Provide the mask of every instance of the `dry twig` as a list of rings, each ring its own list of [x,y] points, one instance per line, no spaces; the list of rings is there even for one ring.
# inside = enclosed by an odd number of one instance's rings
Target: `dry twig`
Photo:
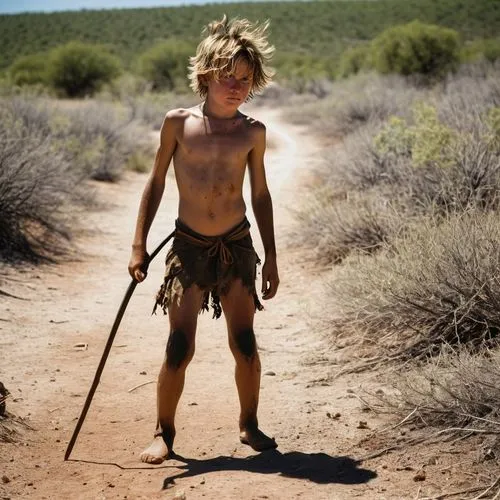
[[[156,382],[156,380],[149,380],[151,381],[144,382],[140,384],[135,386],[128,390],[129,394],[130,393],[139,388],[146,385]]]

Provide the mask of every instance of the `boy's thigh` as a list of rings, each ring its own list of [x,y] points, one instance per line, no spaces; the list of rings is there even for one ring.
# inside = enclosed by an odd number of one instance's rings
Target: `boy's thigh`
[[[233,331],[243,329],[252,328],[255,312],[255,303],[253,294],[242,282],[240,278],[232,282],[228,292],[220,297],[222,307],[229,329]]]
[[[183,295],[179,301],[173,300],[168,309],[168,313],[171,330],[181,330],[188,334],[194,334],[196,330],[198,315],[203,302],[204,292],[196,285],[195,284],[184,290]]]

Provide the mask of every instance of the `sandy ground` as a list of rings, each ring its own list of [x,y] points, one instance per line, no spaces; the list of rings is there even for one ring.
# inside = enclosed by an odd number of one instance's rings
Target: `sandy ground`
[[[284,124],[277,110],[256,109],[252,113],[266,122],[271,146],[267,154],[268,179],[274,203],[281,286],[278,294],[256,318],[256,331],[262,363],[260,418],[261,429],[277,438],[278,450],[259,454],[238,442],[238,400],[233,378],[234,363],[228,348],[224,320],[214,321],[209,313],[200,316],[195,357],[188,370],[185,388],[178,410],[176,450],[183,459],[169,461],[157,467],[140,463],[138,456],[151,439],[155,423],[155,379],[163,358],[169,323],[162,314],[151,316],[153,297],[162,280],[164,251],[150,267],[148,279],[137,287],[115,341],[90,410],[69,462],[63,462],[64,452],[84,402],[121,299],[130,281],[126,270],[138,203],[147,176],[129,173],[118,185],[96,184],[100,199],[108,201],[108,208],[85,215],[85,230],[78,236],[80,259],[60,265],[17,272],[7,290],[27,300],[0,297],[0,379],[12,392],[7,409],[26,420],[34,430],[22,430],[20,444],[0,443],[0,498],[93,499],[117,498],[258,499],[375,499],[418,498],[421,490],[429,494],[441,491],[453,478],[451,467],[446,474],[431,471],[423,487],[413,479],[420,465],[404,454],[362,462],[357,461],[376,447],[356,445],[385,421],[363,408],[356,394],[372,380],[366,375],[332,380],[327,376],[333,355],[309,316],[320,306],[322,275],[290,239],[293,208],[301,203],[302,182],[318,154],[319,144],[301,129]],[[166,194],[148,240],[152,249],[172,230],[177,204],[173,176],[169,173]],[[258,251],[263,254],[254,222],[253,235]],[[359,421],[368,423],[360,430]]]

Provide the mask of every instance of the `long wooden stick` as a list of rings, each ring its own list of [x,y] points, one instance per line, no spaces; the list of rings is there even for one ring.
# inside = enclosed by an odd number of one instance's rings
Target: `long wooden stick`
[[[77,438],[86,416],[96,390],[116,334],[121,321],[127,307],[129,301],[138,283],[134,278],[129,285],[118,311],[112,327],[92,384],[72,436],[70,440],[64,456],[64,461],[68,460]],[[161,242],[151,255],[147,263],[147,267],[155,257],[174,235],[175,231]]]

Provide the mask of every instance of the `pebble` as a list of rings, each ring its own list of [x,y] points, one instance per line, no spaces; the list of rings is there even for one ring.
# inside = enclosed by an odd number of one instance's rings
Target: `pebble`
[[[274,376],[277,374],[273,371],[269,370],[270,371],[267,371],[263,374],[269,376]]]
[[[6,484],[10,482],[10,479],[5,475],[3,475],[2,477],[2,481],[5,485]]]
[[[328,418],[337,419],[339,419],[341,416],[340,412],[339,414],[338,412],[332,415],[330,412],[327,412],[326,414]]]
[[[359,421],[357,428],[360,429],[369,429],[368,425],[366,421]]]
[[[414,482],[423,481],[426,479],[426,475],[425,470],[421,469],[421,470],[417,472],[413,478]]]

